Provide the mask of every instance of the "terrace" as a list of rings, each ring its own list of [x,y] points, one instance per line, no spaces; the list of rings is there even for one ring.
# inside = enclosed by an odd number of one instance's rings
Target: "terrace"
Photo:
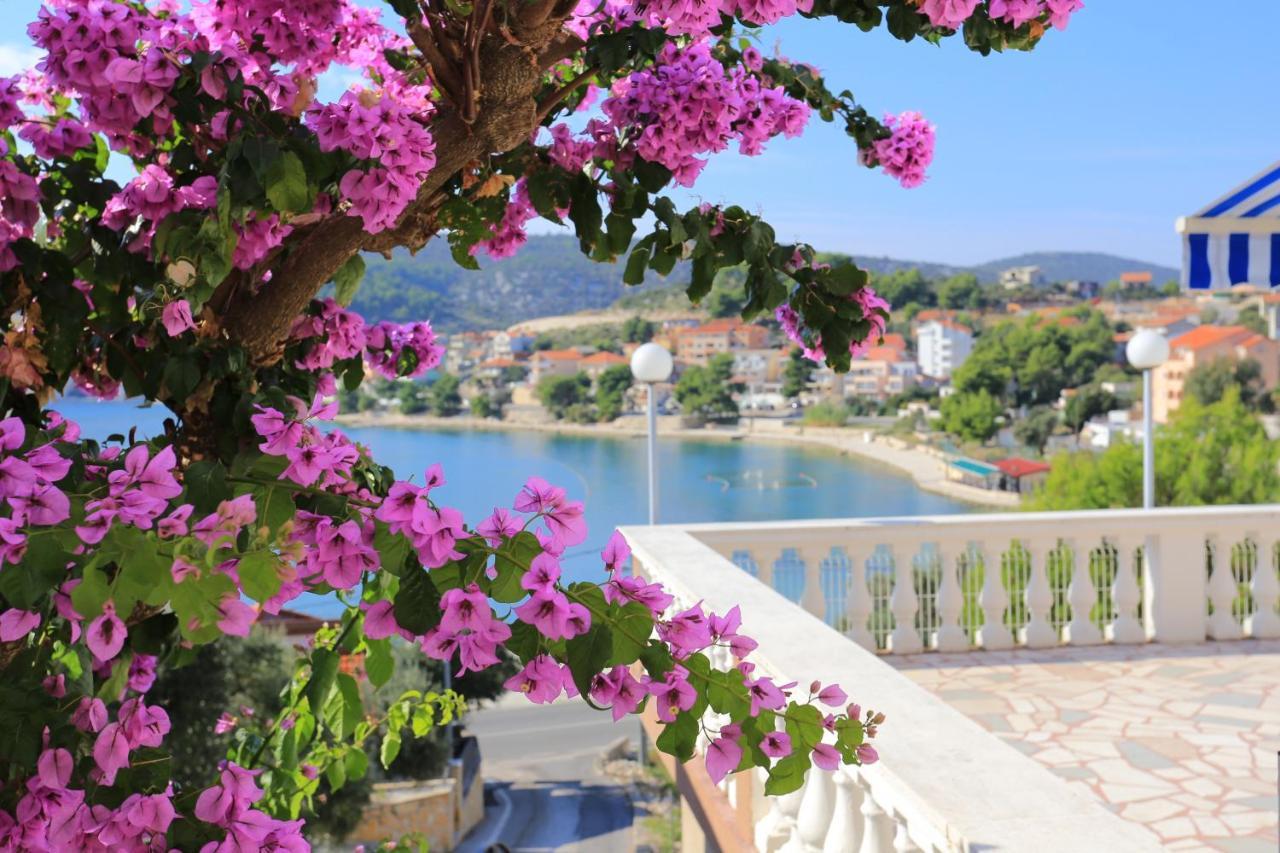
[[[718,612],[740,603],[745,623],[762,644],[757,666],[784,681],[836,680],[857,700],[887,714],[877,766],[811,774],[800,792],[768,800],[747,773],[716,788],[696,761],[678,770],[678,783],[694,820],[686,821],[686,848],[879,853],[893,851],[1276,850],[1276,754],[1280,744],[1280,617],[1275,506],[628,528],[637,572],[667,585],[682,606],[699,601]]]

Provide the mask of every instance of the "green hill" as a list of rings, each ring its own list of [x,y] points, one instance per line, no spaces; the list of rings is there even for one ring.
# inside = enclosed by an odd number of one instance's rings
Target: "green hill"
[[[390,261],[379,256],[367,256],[368,271],[353,306],[371,321],[385,319],[404,321],[428,319],[444,333],[472,329],[503,328],[523,320],[614,306],[639,311],[687,307],[682,291],[688,276],[678,267],[668,280],[652,274],[641,288],[623,285],[621,264],[597,264],[582,255],[573,236],[534,236],[517,256],[500,262],[481,257],[481,271],[464,270],[453,261],[444,240],[434,240],[417,257],[398,251]],[[1016,266],[1039,265],[1048,280],[1114,280],[1124,271],[1151,270],[1158,284],[1178,276],[1175,269],[1099,253],[1036,252],[970,267],[886,258],[857,258],[860,264],[878,275],[916,267],[930,280],[970,271],[985,281],[994,281],[1002,270]]]

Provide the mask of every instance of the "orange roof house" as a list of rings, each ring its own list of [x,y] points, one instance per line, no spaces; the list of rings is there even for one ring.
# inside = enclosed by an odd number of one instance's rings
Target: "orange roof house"
[[[1254,359],[1261,368],[1261,379],[1265,389],[1271,389],[1280,384],[1280,344],[1243,326],[1225,326],[1202,324],[1170,340],[1170,358],[1153,372],[1153,416],[1158,423],[1165,423],[1173,412],[1179,408],[1184,396],[1187,377],[1196,367],[1221,359],[1237,362],[1246,359]]]

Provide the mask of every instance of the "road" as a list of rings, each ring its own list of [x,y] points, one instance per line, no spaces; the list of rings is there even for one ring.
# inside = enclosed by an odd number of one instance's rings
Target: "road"
[[[486,784],[503,788],[510,800],[510,812],[500,832],[493,838],[493,818],[488,819],[459,850],[463,853],[479,853],[484,849],[476,840],[500,841],[514,851],[567,851],[573,853],[629,853],[635,849],[632,830],[633,811],[624,789],[597,772],[596,763],[601,754],[621,737],[630,736],[634,748],[638,733],[638,722],[613,723],[609,715],[593,711],[578,700],[534,707],[520,695],[511,695],[490,708],[468,715],[466,729],[479,738]]]

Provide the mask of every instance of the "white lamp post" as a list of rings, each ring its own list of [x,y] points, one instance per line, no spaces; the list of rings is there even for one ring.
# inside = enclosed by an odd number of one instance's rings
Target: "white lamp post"
[[[648,490],[649,524],[657,524],[656,434],[656,413],[655,384],[669,379],[674,369],[673,357],[664,347],[649,341],[636,349],[632,356],[630,365],[633,375],[637,381],[647,385],[648,453]]]
[[[1151,329],[1141,329],[1132,336],[1126,347],[1126,356],[1132,366],[1143,371],[1143,407],[1144,429],[1143,466],[1143,507],[1150,510],[1155,504],[1154,456],[1154,438],[1152,377],[1154,369],[1162,365],[1169,358],[1169,343],[1163,334]]]

